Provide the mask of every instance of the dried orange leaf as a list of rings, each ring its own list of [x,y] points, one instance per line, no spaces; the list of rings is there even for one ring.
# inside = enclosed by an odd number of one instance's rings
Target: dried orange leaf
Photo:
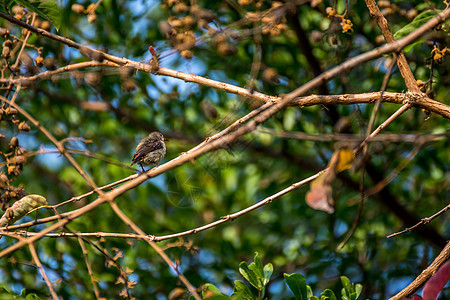
[[[336,168],[336,173],[338,173],[350,168],[351,168],[353,160],[354,160],[354,155],[352,150],[348,148],[343,148],[339,150],[339,159]]]
[[[320,183],[315,184],[318,186],[314,187],[312,182],[311,184],[311,189],[307,192],[305,201],[311,208],[324,211],[330,214],[334,212],[334,200],[332,197],[332,189],[331,185],[320,185]],[[317,180],[324,175],[322,175],[315,179]]]

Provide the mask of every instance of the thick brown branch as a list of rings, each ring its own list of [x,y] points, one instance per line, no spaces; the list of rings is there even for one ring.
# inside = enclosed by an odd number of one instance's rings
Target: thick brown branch
[[[345,105],[367,103],[375,103],[380,97],[381,92],[375,92],[371,93],[356,94],[334,95],[312,95],[304,97],[300,97],[293,100],[290,104],[290,106],[300,106],[302,107],[320,104],[340,104]],[[428,110],[429,111],[440,115],[450,120],[450,106],[440,102],[431,99],[422,93],[410,103],[410,105]],[[408,94],[398,93],[384,92],[381,101],[399,104],[402,104],[408,100]]]
[[[450,240],[441,252],[431,264],[412,282],[409,285],[394,296],[388,300],[399,300],[410,295],[419,289],[419,287],[427,281],[438,269],[438,268],[450,258]]]
[[[375,1],[376,0],[365,0],[367,6],[369,10],[371,15],[376,19],[378,25],[381,30],[384,37],[387,43],[391,43],[395,42],[395,40],[388,23],[382,14]],[[400,52],[398,54],[397,64],[401,74],[409,91],[419,93],[420,91],[417,84],[413,74],[402,51]]]

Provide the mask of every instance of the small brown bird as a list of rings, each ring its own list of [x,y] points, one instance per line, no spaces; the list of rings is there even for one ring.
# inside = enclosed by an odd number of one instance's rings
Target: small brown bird
[[[136,151],[134,155],[132,165],[137,163],[141,166],[143,173],[144,171],[143,166],[147,166],[155,164],[157,167],[159,163],[163,158],[166,153],[166,147],[164,141],[169,141],[159,132],[155,131],[150,133],[148,137],[143,138],[136,148]]]

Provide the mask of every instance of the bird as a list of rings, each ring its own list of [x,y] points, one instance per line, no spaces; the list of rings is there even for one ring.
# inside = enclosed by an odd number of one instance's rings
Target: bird
[[[159,162],[162,160],[166,153],[166,147],[164,142],[168,141],[159,131],[154,131],[149,134],[148,137],[143,138],[137,146],[132,162],[131,166],[135,164],[139,164],[144,172],[143,166],[147,166],[155,164],[158,166]]]

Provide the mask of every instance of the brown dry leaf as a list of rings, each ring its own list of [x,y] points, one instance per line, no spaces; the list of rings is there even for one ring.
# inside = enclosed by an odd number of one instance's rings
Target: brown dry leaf
[[[326,183],[326,172],[311,182],[311,189],[307,192],[305,200],[306,202],[311,208],[324,211],[330,214],[334,212],[334,200],[332,197],[332,186]]]
[[[342,148],[338,150],[339,155],[339,159],[336,168],[336,173],[338,173],[348,169],[351,168],[354,159],[354,155],[352,150],[348,148]]]
[[[354,159],[353,151],[349,148],[341,148],[334,152],[328,164],[328,170],[310,183],[310,189],[306,195],[305,201],[311,208],[324,211],[328,213],[333,213],[335,203],[332,194],[332,185],[335,179],[337,173],[350,168]]]
[[[178,287],[177,287],[171,291],[168,297],[169,300],[171,300],[182,299],[183,297],[187,292],[185,289]]]
[[[127,285],[129,289],[133,289],[137,282],[132,280],[129,280]]]
[[[124,288],[124,291],[123,289],[119,295],[124,298],[127,298],[128,296],[127,292]]]
[[[118,278],[115,283],[116,285],[121,284],[125,284],[125,281],[123,277],[122,276],[118,277]]]

